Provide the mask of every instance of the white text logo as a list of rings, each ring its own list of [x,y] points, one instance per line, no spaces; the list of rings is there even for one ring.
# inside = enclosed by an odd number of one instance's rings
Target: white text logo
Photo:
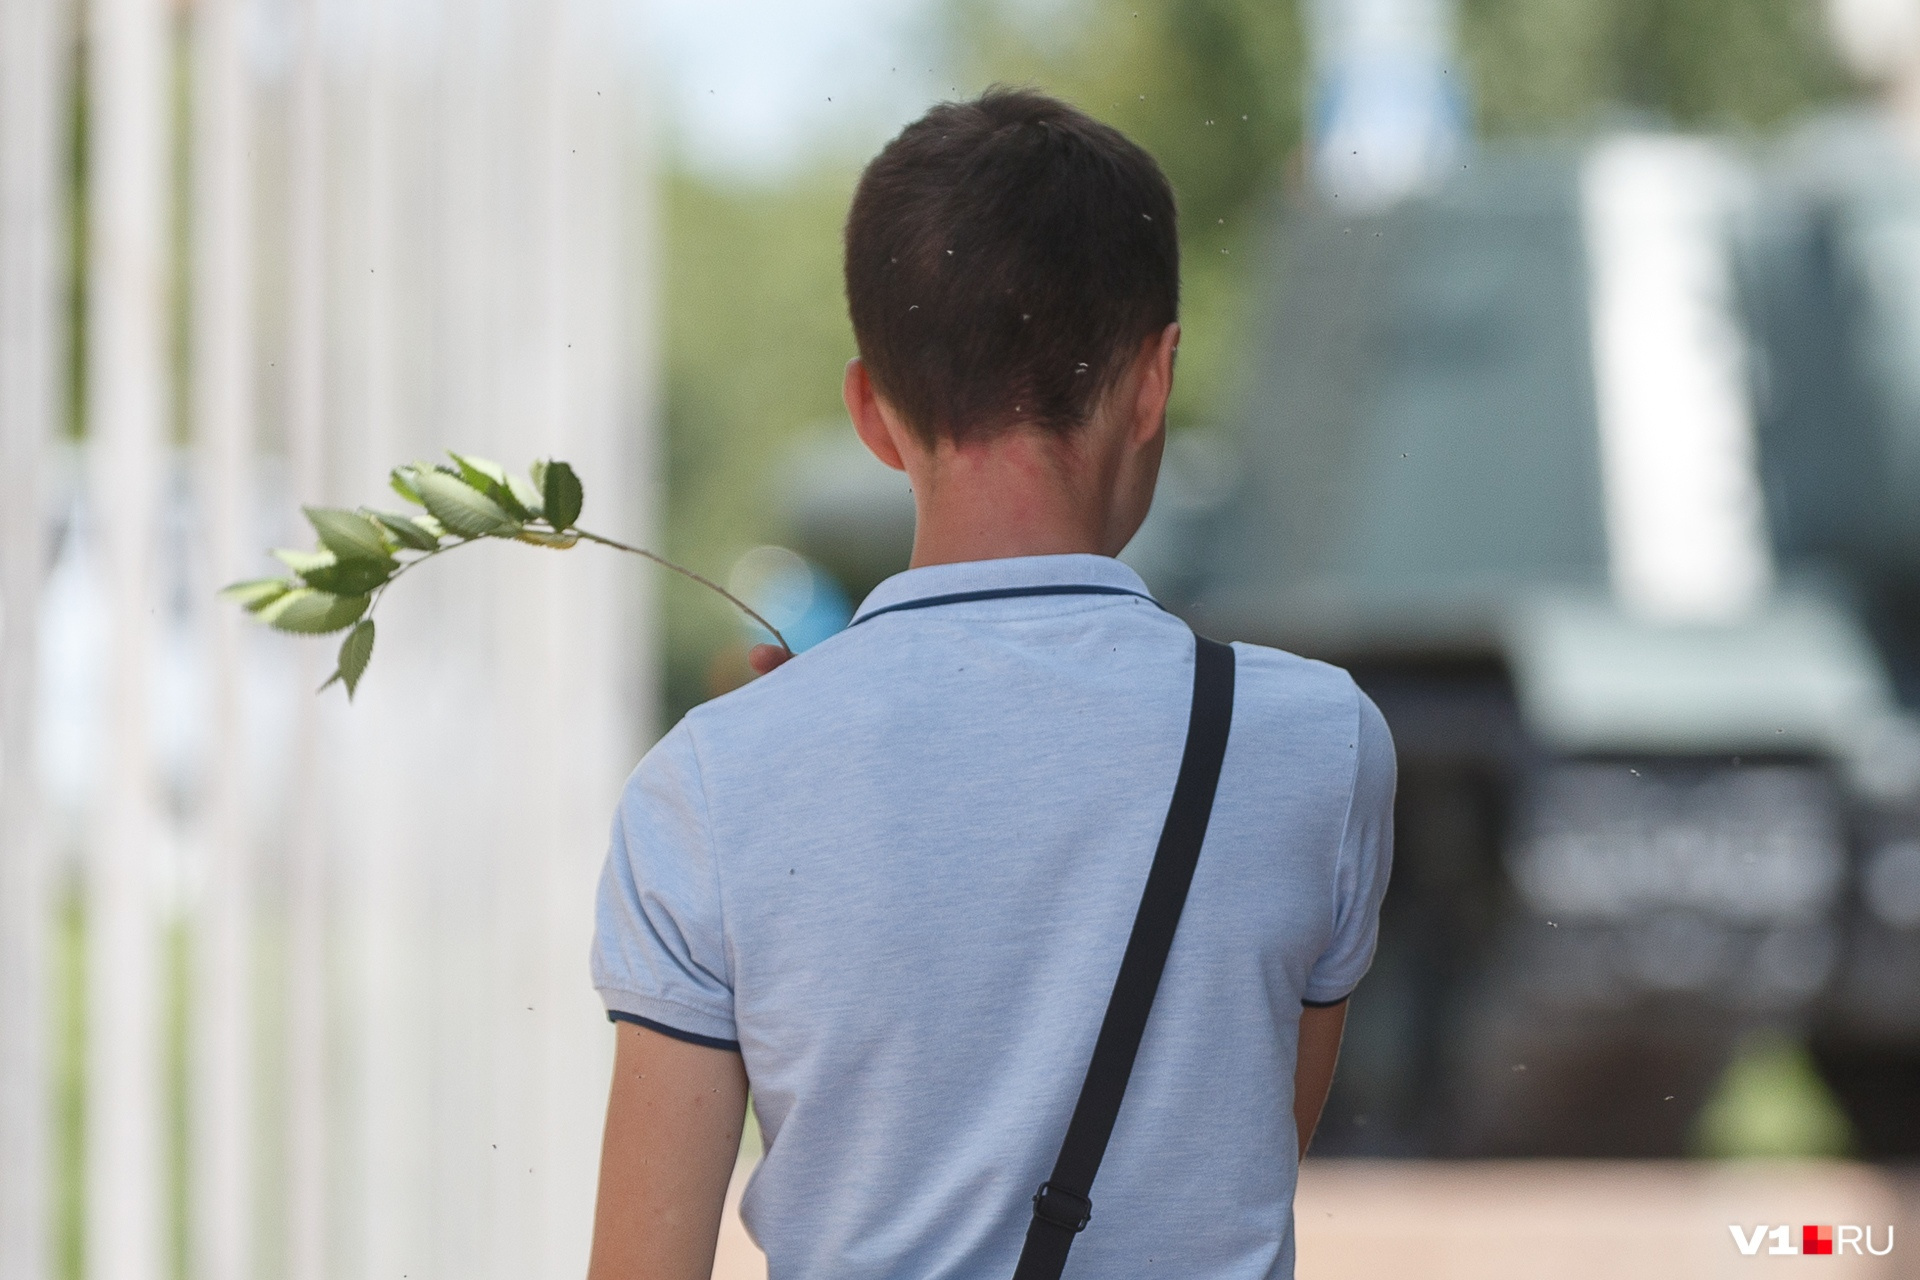
[[[1745,1256],[1757,1256],[1763,1243],[1770,1243],[1765,1253],[1774,1256],[1788,1255],[1813,1256],[1852,1253],[1886,1257],[1893,1249],[1893,1226],[1885,1226],[1885,1247],[1876,1247],[1876,1228],[1870,1225],[1846,1224],[1835,1225],[1817,1224],[1794,1227],[1790,1225],[1757,1225],[1748,1230],[1737,1224],[1730,1224],[1728,1228],[1740,1253]]]

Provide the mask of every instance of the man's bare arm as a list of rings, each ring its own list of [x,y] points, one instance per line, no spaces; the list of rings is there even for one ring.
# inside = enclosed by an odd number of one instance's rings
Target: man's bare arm
[[[710,1280],[726,1191],[739,1149],[747,1094],[747,1080],[739,1053],[689,1044],[631,1023],[617,1023],[617,1051],[604,1136],[589,1280]]]
[[[1347,1005],[1345,1001],[1331,1007],[1304,1007],[1300,1018],[1298,1055],[1296,1067],[1294,1109],[1300,1152],[1303,1157],[1319,1121],[1333,1077],[1343,1034]]]

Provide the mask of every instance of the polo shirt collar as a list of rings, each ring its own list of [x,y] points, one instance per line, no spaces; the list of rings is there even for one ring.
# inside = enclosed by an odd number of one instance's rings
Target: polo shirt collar
[[[938,564],[906,570],[882,581],[862,602],[852,621],[857,622],[874,612],[928,597],[990,590],[1085,585],[1135,593],[1152,598],[1143,580],[1132,568],[1112,557],[1089,554],[1057,554]]]

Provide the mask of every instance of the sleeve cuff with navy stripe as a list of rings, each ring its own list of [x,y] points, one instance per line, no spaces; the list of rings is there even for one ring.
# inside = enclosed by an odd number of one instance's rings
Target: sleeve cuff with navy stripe
[[[680,1041],[706,1047],[735,1052],[740,1052],[739,1042],[699,1034],[678,1028],[632,1013],[611,1009],[607,1015],[610,1022],[624,1022],[643,1027]]]
[[[602,986],[599,991],[610,1020],[646,1027],[685,1042],[735,1051],[739,1049],[738,1034],[729,1011],[699,1006],[688,1000],[679,1000],[621,988]]]

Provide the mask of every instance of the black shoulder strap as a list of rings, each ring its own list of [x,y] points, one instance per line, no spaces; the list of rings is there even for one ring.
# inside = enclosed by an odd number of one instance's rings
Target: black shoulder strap
[[[1208,823],[1229,734],[1234,690],[1234,653],[1230,646],[1196,636],[1194,685],[1188,733],[1174,793],[1132,931],[1072,1118],[1052,1173],[1033,1198],[1033,1214],[1014,1280],[1059,1280],[1073,1241],[1092,1216],[1090,1191],[1112,1131],[1186,899]]]

